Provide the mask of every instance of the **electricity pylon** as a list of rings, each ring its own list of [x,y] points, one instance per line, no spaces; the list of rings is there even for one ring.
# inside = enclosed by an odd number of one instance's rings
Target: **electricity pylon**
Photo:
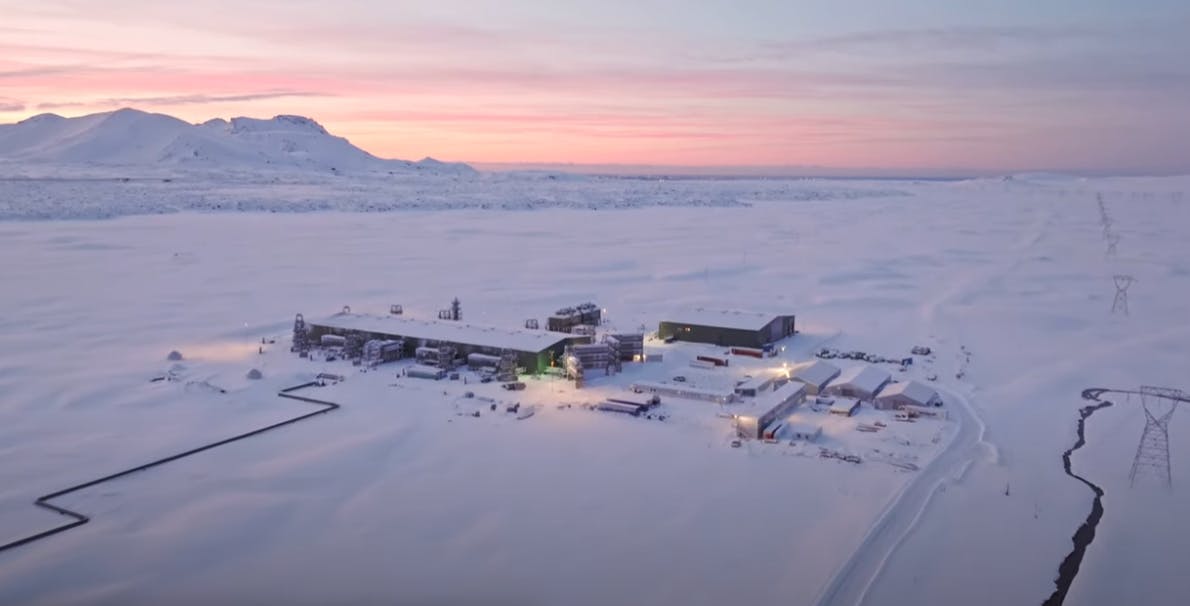
[[[1136,281],[1134,277],[1130,275],[1118,275],[1113,276],[1115,285],[1117,290],[1111,311],[1112,314],[1120,312],[1128,316],[1128,288]]]
[[[1169,437],[1168,426],[1180,400],[1185,397],[1181,390],[1149,386],[1141,386],[1140,390],[1142,405],[1146,418],[1146,423],[1134,459],[1130,475],[1130,486],[1134,485],[1139,472],[1150,470],[1169,488],[1172,484],[1169,449]]]

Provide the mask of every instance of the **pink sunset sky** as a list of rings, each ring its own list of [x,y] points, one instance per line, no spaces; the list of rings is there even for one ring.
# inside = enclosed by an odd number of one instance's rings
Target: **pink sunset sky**
[[[133,107],[199,122],[214,117],[305,114],[378,156],[497,163],[641,164],[721,167],[776,166],[992,171],[1028,170],[1147,173],[1190,172],[1185,143],[1190,133],[1190,44],[1182,33],[1190,21],[1185,2],[996,2],[979,9],[940,1],[670,1],[605,2],[442,0],[433,3],[351,0],[337,2],[62,0],[0,2],[0,124],[49,111],[69,116]]]

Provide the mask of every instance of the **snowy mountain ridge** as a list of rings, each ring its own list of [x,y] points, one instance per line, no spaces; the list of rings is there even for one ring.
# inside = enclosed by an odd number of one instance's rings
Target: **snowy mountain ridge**
[[[235,117],[228,120],[217,118],[198,124],[191,124],[171,116],[127,108],[114,111],[69,118],[53,114],[41,114],[13,124],[0,125],[0,161],[113,166],[161,166],[247,170],[294,170],[344,173],[427,171],[439,174],[471,174],[476,171],[466,164],[441,162],[430,158],[417,162],[379,158],[330,133],[317,121],[303,116],[279,115],[269,119]]]

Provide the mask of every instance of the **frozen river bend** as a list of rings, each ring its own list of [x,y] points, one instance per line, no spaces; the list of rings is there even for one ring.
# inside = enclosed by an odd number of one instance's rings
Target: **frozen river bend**
[[[823,189],[881,195],[777,195],[771,183],[749,200],[741,184],[698,183],[697,190],[732,204],[607,209],[573,183],[585,207],[509,212],[474,208],[386,213],[178,213],[97,220],[27,221],[49,212],[0,223],[6,287],[0,301],[0,412],[0,543],[59,522],[30,503],[41,494],[306,412],[274,395],[306,374],[280,346],[258,354],[260,336],[283,336],[294,313],[385,310],[394,302],[430,314],[458,295],[470,322],[511,326],[581,300],[598,300],[618,328],[651,326],[677,304],[793,310],[803,333],[791,341],[788,356],[804,358],[816,344],[902,356],[912,344],[930,344],[953,418],[933,431],[899,436],[920,456],[921,472],[907,472],[869,458],[860,466],[819,459],[806,449],[756,443],[730,449],[727,426],[699,417],[657,423],[552,406],[577,398],[549,381],[532,382],[525,397],[544,406],[530,421],[454,416],[456,401],[424,386],[390,387],[391,377],[360,375],[317,395],[344,405],[336,412],[63,498],[94,521],[53,538],[0,554],[0,603],[139,604],[184,597],[215,602],[246,596],[292,603],[405,599],[521,603],[797,603],[1039,603],[1047,597],[1093,495],[1064,473],[1060,456],[1074,442],[1081,390],[1088,385],[1181,387],[1190,326],[1182,304],[1190,290],[1190,253],[1178,228],[1190,225],[1182,180],[1046,180],[924,184],[839,183]],[[1068,596],[1068,604],[1155,603],[1190,591],[1169,554],[1190,550],[1190,536],[1160,530],[1186,503],[1190,469],[1174,464],[1173,490],[1128,486],[1127,473],[1144,421],[1136,406],[1098,411],[1073,462],[1081,475],[1105,489],[1105,514]],[[1095,193],[1102,191],[1120,237],[1116,255],[1106,257]],[[1134,274],[1129,316],[1110,313],[1116,273]],[[183,381],[149,383],[169,367],[165,353],[184,351]],[[1175,414],[1170,429],[1175,462],[1188,422]],[[56,187],[24,184],[53,199],[46,209],[70,205]],[[263,382],[242,378],[254,366],[264,369]]]

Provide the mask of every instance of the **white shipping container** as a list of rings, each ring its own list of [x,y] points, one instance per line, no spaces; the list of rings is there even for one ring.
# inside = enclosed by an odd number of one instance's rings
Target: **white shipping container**
[[[406,376],[414,378],[421,378],[439,380],[446,376],[445,371],[436,367],[421,365],[414,365],[407,368],[405,372]]]

